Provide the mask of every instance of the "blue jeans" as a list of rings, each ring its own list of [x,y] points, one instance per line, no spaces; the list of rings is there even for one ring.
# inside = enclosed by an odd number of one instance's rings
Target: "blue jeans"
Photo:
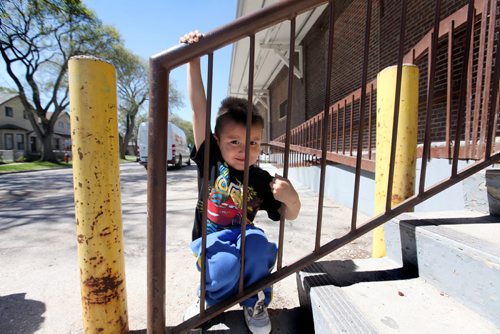
[[[214,232],[207,235],[206,262],[206,302],[209,307],[238,293],[240,270],[241,228],[235,228]],[[276,260],[277,248],[275,243],[269,242],[263,230],[252,225],[247,225],[246,232],[246,244],[245,259],[244,282],[245,288],[259,280],[269,275],[272,268]],[[201,237],[191,242],[191,248],[197,257],[197,267],[200,271],[201,255]],[[240,305],[253,307],[257,300],[257,296],[255,295],[242,302]],[[264,289],[266,306],[270,303],[271,299],[272,287]]]

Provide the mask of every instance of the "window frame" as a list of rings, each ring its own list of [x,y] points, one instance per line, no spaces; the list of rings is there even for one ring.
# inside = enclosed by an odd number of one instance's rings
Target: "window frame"
[[[5,150],[13,150],[14,148],[14,138],[13,133],[5,133],[4,136],[4,146]],[[9,141],[8,137],[9,139],[10,137],[10,143]]]

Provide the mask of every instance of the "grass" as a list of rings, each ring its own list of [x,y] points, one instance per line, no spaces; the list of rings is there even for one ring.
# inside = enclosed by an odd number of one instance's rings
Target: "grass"
[[[3,164],[0,164],[0,173],[6,173],[24,171],[30,171],[51,169],[58,168],[71,168],[73,163],[69,163],[61,162],[57,163],[42,161],[36,161],[34,162],[19,162]],[[136,156],[126,155],[125,159],[121,159],[120,162],[123,163],[136,162]]]
[[[61,162],[57,163],[42,161],[36,161],[34,162],[24,162],[4,164],[0,164],[0,173],[13,172],[24,171],[49,169],[65,167],[71,167],[71,163],[67,163]]]

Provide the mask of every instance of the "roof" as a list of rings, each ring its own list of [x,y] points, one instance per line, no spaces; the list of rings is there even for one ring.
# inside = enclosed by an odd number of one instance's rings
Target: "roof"
[[[290,25],[288,21],[283,22],[258,32],[255,36],[255,61],[254,84],[254,91],[258,95],[259,91],[266,90],[281,70],[288,58],[289,48]],[[241,95],[246,96],[247,92],[248,78],[249,44],[249,38],[244,38],[234,44],[232,52],[231,65],[228,89],[228,95]],[[299,45],[308,32],[327,6],[323,5],[309,11],[301,14],[296,17],[296,50],[301,58]],[[249,14],[275,3],[280,0],[251,1],[249,0],[238,0],[236,17],[238,17]],[[296,70],[296,75],[301,75],[300,68]]]
[[[3,104],[9,101],[14,98],[19,96],[19,94],[17,93],[11,93],[0,91],[0,104]]]
[[[0,130],[20,130],[29,132],[33,132],[31,130],[12,124],[3,124],[1,125],[0,126]]]

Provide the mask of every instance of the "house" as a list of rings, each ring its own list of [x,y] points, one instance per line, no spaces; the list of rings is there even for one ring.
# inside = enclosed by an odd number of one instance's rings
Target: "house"
[[[53,141],[52,146],[54,151],[62,151],[71,150],[71,134],[70,121],[70,117],[69,113],[65,112],[61,112],[58,117],[57,121],[54,125],[54,132],[52,140]],[[53,112],[46,113],[49,120],[52,116]]]
[[[18,94],[12,93],[0,92],[0,152],[2,152],[0,160],[5,161],[14,161],[28,154],[35,154],[39,152],[40,148],[40,144],[32,128],[31,124],[25,111],[20,98]]]
[[[23,157],[38,157],[41,151],[41,142],[37,137],[29,120],[20,98],[18,94],[12,93],[0,92],[0,161],[16,161]],[[71,151],[70,126],[70,115],[66,112],[61,112],[54,126],[53,142],[52,148],[62,160],[65,151]],[[53,113],[47,113],[49,120]]]
[[[321,5],[296,17],[292,93],[292,100],[288,101],[290,23],[285,21],[255,33],[255,61],[253,82],[254,102],[265,116],[266,122],[264,141],[268,140],[272,144],[284,145],[287,120],[290,116],[291,141],[298,153],[308,158],[313,164],[321,154],[321,131],[324,115],[327,54],[328,48],[329,16],[326,5]],[[357,150],[360,108],[360,98],[367,5],[365,0],[335,1],[334,32],[331,63],[332,68],[328,116],[327,159],[328,163],[326,179],[337,185],[326,186],[326,195],[348,206],[352,205],[353,194],[341,189],[349,189],[354,181]],[[448,173],[458,116],[459,84],[464,55],[464,45],[468,0],[441,0],[440,25],[432,107],[431,138],[429,179],[438,180]],[[367,97],[361,153],[364,164],[361,186],[360,210],[368,214],[373,214],[376,118],[376,76],[385,68],[397,64],[399,39],[401,2],[396,0],[373,0],[372,6],[367,69]],[[468,99],[465,124],[460,140],[460,169],[480,158],[484,151],[486,134],[485,108],[487,95],[481,92],[490,86],[494,49],[494,34],[489,32],[498,22],[498,16],[489,14],[499,11],[495,2],[477,0],[475,4],[474,28],[470,66],[472,70],[468,72]],[[417,180],[419,175],[424,138],[432,36],[436,1],[409,1],[406,18],[405,39],[403,44],[404,62],[417,65],[420,73],[419,82],[417,169]],[[233,47],[228,95],[246,97],[248,88],[249,38],[236,41]],[[474,186],[460,183],[432,199],[417,206],[416,210],[432,211],[437,208],[453,210],[467,207],[466,189]],[[319,173],[319,166],[298,167],[292,164],[290,174],[314,189]],[[237,17],[243,16],[279,1],[261,2],[238,0]],[[291,104],[291,115],[287,116],[287,109]],[[475,79],[482,74],[483,80]]]

